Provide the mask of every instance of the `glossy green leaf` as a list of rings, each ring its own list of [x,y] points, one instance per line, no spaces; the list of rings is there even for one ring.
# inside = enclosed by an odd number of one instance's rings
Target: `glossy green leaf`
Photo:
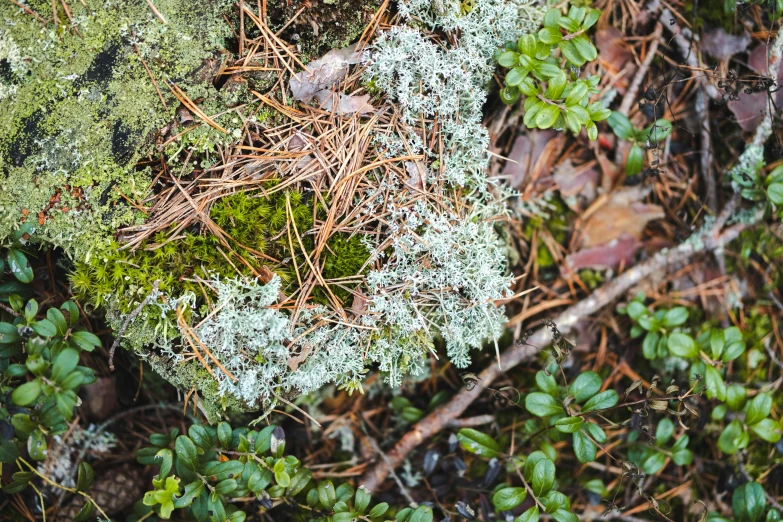
[[[514,518],[514,522],[539,522],[540,518],[540,512],[538,506],[532,506],[515,519]]]
[[[525,499],[527,495],[527,490],[522,487],[506,487],[496,492],[492,497],[492,501],[495,507],[500,511],[510,511],[522,503]]]
[[[706,394],[708,398],[716,398],[721,401],[726,400],[726,386],[724,381],[718,370],[711,365],[707,365],[705,369],[705,380]]]
[[[663,321],[663,327],[669,328],[681,325],[685,323],[689,317],[689,313],[687,308],[681,306],[679,307],[675,307],[667,311],[664,316]]]
[[[599,393],[586,402],[582,410],[583,413],[611,408],[617,404],[619,398],[617,394],[614,390],[606,390],[606,391]]]
[[[541,391],[545,393],[554,397],[557,396],[559,388],[554,377],[545,373],[544,371],[538,371],[535,376],[536,384]]]
[[[559,419],[555,422],[555,426],[558,431],[565,433],[573,433],[579,431],[582,425],[582,417],[566,417]]]
[[[550,395],[538,392],[534,392],[527,395],[525,399],[525,406],[528,411],[536,416],[543,417],[561,414],[564,413],[563,407],[559,401]]]
[[[34,275],[31,267],[25,253],[18,249],[14,248],[9,248],[7,252],[7,262],[11,272],[17,280],[23,283],[28,283],[32,282]]]
[[[751,426],[769,416],[772,405],[772,399],[770,395],[766,393],[760,393],[751,399],[745,419],[747,425]]]
[[[783,183],[772,183],[767,189],[767,195],[770,200],[775,204],[779,206],[783,205]]]
[[[574,433],[573,438],[573,445],[574,453],[579,462],[584,463],[592,462],[596,459],[597,451],[597,447],[594,442],[587,437],[582,431]]]
[[[194,442],[188,437],[184,435],[180,435],[175,442],[175,451],[178,459],[188,470],[195,471],[198,467],[198,453]]]
[[[638,144],[634,143],[630,149],[626,160],[625,171],[627,176],[634,176],[638,174],[642,171],[644,162],[644,153],[642,149]]]
[[[680,332],[676,332],[669,335],[667,347],[670,353],[676,356],[688,359],[693,359],[699,356],[699,350],[695,342],[691,336]]]
[[[28,406],[32,404],[37,400],[41,393],[41,384],[39,380],[35,379],[19,386],[13,390],[11,397],[14,403],[19,406]]]
[[[781,427],[779,423],[770,418],[765,418],[750,426],[750,429],[761,438],[770,443],[776,443],[781,440]]]
[[[571,384],[568,389],[569,395],[573,396],[576,402],[580,404],[592,397],[599,392],[602,384],[602,380],[598,374],[592,371],[588,371],[580,374]]]
[[[647,474],[655,474],[663,468],[665,464],[666,460],[666,455],[662,453],[657,451],[653,451],[652,454],[645,459],[642,465],[642,471]]]
[[[545,495],[553,487],[555,479],[555,466],[553,462],[545,458],[538,461],[533,469],[532,478],[532,485],[533,493],[537,496]]]
[[[467,451],[481,456],[487,458],[492,458],[496,457],[500,454],[498,443],[490,436],[476,430],[469,428],[463,428],[457,433],[457,437],[462,447]]]
[[[766,506],[766,500],[762,486],[755,482],[750,482],[735,488],[732,498],[732,508],[737,522],[757,522],[761,520]]]
[[[507,68],[514,67],[519,65],[519,54],[515,52],[511,51],[506,51],[499,55],[497,60],[500,65]]]
[[[77,471],[77,475],[76,490],[82,492],[87,491],[91,487],[94,482],[94,472],[91,466],[87,462],[83,461],[79,463]]]

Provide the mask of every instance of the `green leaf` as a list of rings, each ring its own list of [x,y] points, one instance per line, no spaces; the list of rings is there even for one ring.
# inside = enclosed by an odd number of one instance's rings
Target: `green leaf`
[[[647,474],[652,475],[658,472],[664,467],[666,459],[666,455],[657,451],[653,451],[651,455],[646,459],[644,461],[642,465],[642,470]]]
[[[607,390],[594,396],[586,402],[582,410],[583,413],[610,408],[617,404],[619,398],[617,394],[614,390]]]
[[[535,122],[537,127],[541,129],[548,129],[555,125],[560,115],[560,110],[555,105],[546,104],[537,114]]]
[[[291,480],[286,492],[288,496],[293,497],[299,494],[308,484],[312,476],[312,471],[302,465],[291,478]],[[357,490],[357,503],[360,496],[359,492]]]
[[[540,519],[540,512],[538,506],[533,506],[527,510],[514,520],[514,522],[538,522]]]
[[[563,509],[559,509],[554,513],[552,514],[552,518],[557,522],[579,522],[578,517],[572,513]]]
[[[382,502],[373,507],[368,515],[369,518],[375,518],[383,516],[389,508],[389,504],[385,502]]]
[[[581,431],[574,433],[573,440],[574,454],[581,463],[587,463],[592,462],[596,459],[597,449],[596,445],[582,432]]]
[[[183,495],[174,499],[174,507],[180,509],[185,508],[191,505],[196,497],[202,494],[205,489],[204,483],[200,480],[195,480],[185,486]]]
[[[709,333],[710,337],[710,347],[713,359],[719,359],[722,355],[725,344],[724,333],[722,329],[716,328],[712,328]]]
[[[534,392],[527,395],[525,399],[525,406],[528,411],[536,416],[543,417],[561,414],[565,412],[559,401],[550,395],[538,392]]]
[[[553,487],[555,479],[555,466],[553,462],[545,458],[538,461],[533,469],[532,478],[532,483],[533,493],[537,496],[545,495]]]
[[[586,30],[593,26],[597,22],[600,17],[601,11],[597,9],[590,9],[587,13],[581,27],[582,30]]]
[[[568,391],[569,395],[573,396],[576,402],[580,404],[592,397],[599,392],[602,384],[602,380],[598,374],[592,371],[588,371],[580,374],[570,385]]]
[[[721,360],[724,362],[728,362],[734,360],[745,352],[746,346],[743,341],[734,341],[727,344],[723,354],[722,353]]]
[[[691,464],[693,460],[693,452],[687,449],[672,452],[672,460],[676,465],[681,466],[686,466]]]
[[[94,514],[94,506],[92,502],[86,501],[82,507],[77,514],[73,517],[73,522],[85,522],[93,518]]]
[[[228,494],[237,489],[237,483],[235,479],[225,479],[217,484],[215,487],[215,491],[220,495],[224,495]]]
[[[751,426],[769,416],[772,405],[772,399],[770,395],[765,393],[758,393],[750,402],[746,416],[745,421],[747,425]]]
[[[656,332],[648,332],[645,337],[642,344],[642,348],[644,357],[649,360],[654,360],[657,356],[657,347],[660,339],[660,335]]]
[[[634,176],[638,174],[642,171],[644,162],[644,152],[638,144],[634,143],[631,147],[626,160],[625,171],[627,176]]]
[[[175,451],[178,459],[188,470],[195,471],[198,467],[199,462],[197,449],[193,441],[188,437],[184,435],[180,435],[175,442]]]
[[[781,427],[779,423],[770,418],[766,418],[750,426],[750,429],[754,432],[761,438],[770,443],[777,443],[781,438]]]
[[[562,54],[568,61],[571,64],[580,68],[586,61],[578,51],[576,47],[572,41],[568,40],[564,40],[559,42],[558,46]]]
[[[49,308],[46,313],[47,319],[53,323],[57,331],[58,335],[64,336],[68,330],[68,325],[65,318],[63,314],[59,309],[55,308]]]
[[[416,508],[407,520],[410,522],[432,522],[433,518],[433,514],[432,509],[427,506],[422,505]]]
[[[559,29],[551,27],[544,27],[539,31],[538,36],[541,42],[547,45],[556,45],[562,42],[562,34]]]
[[[607,121],[610,127],[618,138],[626,140],[630,139],[633,135],[634,129],[629,119],[623,113],[613,110]],[[632,319],[637,320],[639,316],[634,317],[631,313],[630,307],[637,303],[637,309],[640,305],[644,309],[644,313],[648,313],[646,307],[637,301],[632,301],[629,305],[629,315]]]
[[[528,75],[530,71],[523,67],[515,67],[510,69],[505,78],[505,83],[510,86],[519,86]]]
[[[500,511],[509,511],[520,505],[525,500],[527,493],[526,489],[522,487],[507,487],[498,491],[493,495],[492,500],[495,507]]]
[[[101,342],[99,338],[93,334],[85,330],[80,331],[75,331],[71,334],[71,338],[83,351],[92,352],[95,347],[101,346]]]
[[[214,444],[214,440],[211,435],[206,429],[205,427],[198,424],[192,424],[188,430],[188,435],[195,445],[205,450],[213,449],[212,448]]]
[[[76,487],[77,491],[84,492],[90,488],[94,482],[94,472],[91,466],[86,461],[80,461],[77,471],[77,478]]]
[[[734,515],[738,522],[757,522],[761,520],[766,506],[766,500],[762,486],[755,482],[750,482],[735,488],[732,499],[732,506]]]
[[[559,509],[567,510],[570,509],[570,500],[563,494],[554,490],[538,500],[544,505],[544,509],[546,513],[551,513],[555,512]]]
[[[587,421],[584,426],[587,432],[593,440],[600,444],[604,444],[606,442],[607,438],[606,434],[603,429],[593,422]]]
[[[567,80],[565,74],[555,76],[548,82],[546,91],[545,92],[545,96],[549,99],[556,100],[560,98],[567,85]]]
[[[558,393],[559,389],[555,379],[551,374],[549,375],[542,371],[538,371],[535,376],[536,384],[541,391],[554,397],[556,397]]]
[[[40,380],[36,379],[23,384],[13,390],[11,397],[14,403],[19,406],[28,406],[34,403],[38,398],[41,392],[41,385]]]
[[[767,195],[771,201],[775,204],[779,206],[783,205],[783,183],[772,183],[767,189]]]
[[[463,428],[457,433],[457,437],[462,447],[467,451],[481,456],[487,458],[492,458],[497,457],[500,453],[498,443],[488,435],[470,428]]]
[[[529,455],[525,461],[524,470],[524,474],[525,480],[530,481],[532,477],[535,466],[542,460],[548,458],[543,451],[535,451]]]
[[[582,417],[566,417],[559,419],[555,422],[555,426],[558,431],[565,433],[573,433],[578,432],[582,425]]]
[[[741,410],[745,402],[747,393],[744,386],[737,384],[733,384],[727,387],[726,396],[726,405],[730,408],[735,411]]]
[[[7,464],[13,463],[20,455],[19,451],[17,447],[13,442],[6,440],[2,437],[0,437],[0,462]]]
[[[28,283],[32,282],[34,276],[33,271],[24,252],[15,248],[9,248],[7,252],[7,261],[11,272],[17,280],[23,283]]]
[[[358,513],[363,514],[368,506],[371,499],[371,495],[368,489],[363,486],[359,486],[356,491],[355,495],[354,506],[355,509]]]
[[[15,344],[22,340],[20,336],[19,337],[18,329],[15,325],[8,323],[4,322],[0,322],[0,344]]]
[[[251,474],[248,480],[248,489],[254,493],[258,494],[270,484],[274,474],[268,469],[258,466]]]
[[[79,363],[79,354],[77,350],[68,346],[54,357],[52,366],[51,375],[52,380],[59,383],[62,379],[73,371]]]
[[[507,51],[502,53],[498,56],[498,61],[499,65],[507,68],[514,67],[519,65],[519,54],[515,52],[511,51]]]
[[[668,119],[658,119],[654,124],[640,132],[638,138],[641,141],[645,141],[649,138],[652,143],[656,143],[669,137],[673,130],[673,125]]]
[[[743,433],[744,433],[742,425],[739,421],[735,419],[725,427],[718,439],[718,448],[724,453],[731,455],[735,454],[740,449]]]
[[[699,356],[699,350],[695,342],[691,336],[680,332],[670,334],[667,345],[669,352],[676,356],[688,359],[693,359]]]
[[[543,22],[544,27],[558,28],[561,17],[560,10],[555,8],[551,8],[546,11]]]
[[[225,449],[231,449],[233,438],[233,433],[230,425],[226,422],[221,422],[218,424],[217,431],[218,439],[222,448]]]
[[[726,400],[726,386],[724,381],[717,369],[710,365],[707,365],[705,369],[705,380],[706,394],[708,398],[716,398],[722,401]]]
[[[507,86],[500,90],[500,95],[501,101],[505,104],[510,105],[516,102],[520,97],[520,92],[518,88],[509,86]]]
[[[47,319],[42,319],[35,322],[32,326],[33,329],[37,335],[47,338],[54,337],[57,333],[56,329],[53,323]]]
[[[664,327],[670,328],[676,326],[683,325],[687,320],[689,315],[688,308],[680,306],[671,309],[666,312],[663,319],[663,323]]]
[[[318,495],[319,501],[324,508],[328,509],[332,509],[336,501],[336,495],[334,486],[330,480],[325,480],[318,483]]]
[[[42,461],[46,459],[48,447],[46,437],[38,428],[32,432],[27,441],[27,447],[29,455],[33,460]]]
[[[575,47],[578,53],[587,61],[594,61],[597,57],[597,51],[594,45],[590,41],[586,35],[583,34],[576,37],[571,40]]]
[[[585,126],[586,130],[587,130],[588,138],[589,140],[593,140],[597,139],[598,135],[598,132],[597,127],[593,121],[589,121]],[[598,121],[600,120],[595,120]]]
[[[667,417],[663,417],[659,422],[657,426],[655,435],[656,439],[656,444],[660,446],[666,443],[670,439],[674,432],[675,427],[672,421]]]
[[[24,318],[29,322],[27,323],[34,321],[38,311],[38,303],[34,299],[30,299],[26,304],[23,311]]]
[[[580,81],[574,84],[570,92],[566,98],[565,103],[566,106],[569,106],[580,103],[584,97],[588,94],[588,87],[585,83]]]
[[[537,44],[535,36],[531,35],[525,35],[518,39],[517,48],[520,53],[533,57],[535,56],[537,49]]]

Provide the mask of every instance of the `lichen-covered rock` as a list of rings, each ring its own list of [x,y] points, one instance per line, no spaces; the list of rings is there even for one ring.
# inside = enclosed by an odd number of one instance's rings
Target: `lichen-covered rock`
[[[36,224],[36,238],[62,248],[74,257],[82,257],[106,245],[119,226],[142,219],[126,201],[133,201],[137,207],[149,184],[148,172],[136,163],[150,152],[156,132],[172,118],[178,103],[166,84],[173,81],[193,99],[216,97],[210,71],[203,71],[207,59],[216,58],[230,29],[221,16],[231,3],[224,0],[201,1],[197,10],[186,0],[161,0],[154,3],[166,21],[165,25],[143,0],[75,3],[70,7],[72,24],[62,9],[58,10],[58,23],[44,23],[10,2],[0,5],[0,134],[0,239],[24,221]],[[52,19],[52,4],[40,0],[27,3],[32,10]]]

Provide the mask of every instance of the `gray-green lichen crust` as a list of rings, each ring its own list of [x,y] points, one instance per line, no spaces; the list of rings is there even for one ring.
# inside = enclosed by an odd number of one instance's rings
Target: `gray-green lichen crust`
[[[155,132],[170,120],[178,103],[165,83],[173,80],[192,98],[215,98],[211,72],[203,73],[206,58],[215,58],[230,30],[222,16],[231,3],[224,0],[209,0],[195,5],[185,0],[156,0],[155,5],[165,19],[165,25],[143,0],[71,3],[72,25],[61,8],[58,26],[52,22],[52,3],[34,0],[27,3],[32,10],[50,18],[45,24],[9,1],[0,4],[0,192],[0,240],[24,221],[35,223],[37,238],[62,248],[72,256],[83,256],[105,245],[119,226],[141,219],[123,199],[143,196],[150,181],[147,171],[136,168],[136,163],[150,152]],[[168,106],[166,110],[144,65],[148,66]]]

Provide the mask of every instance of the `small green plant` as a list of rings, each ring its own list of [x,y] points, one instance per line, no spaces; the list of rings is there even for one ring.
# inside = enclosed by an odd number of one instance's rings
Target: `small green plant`
[[[10,391],[11,404],[6,404],[0,411],[0,415],[9,419],[15,430],[17,443],[27,443],[29,454],[35,460],[43,460],[46,456],[46,436],[65,432],[78,402],[77,392],[81,386],[95,381],[93,370],[78,365],[81,351],[91,351],[102,343],[95,335],[78,325],[79,311],[76,305],[71,301],[64,303],[61,308],[48,308],[45,318],[37,319],[39,305],[33,299],[24,304],[17,296],[11,296],[11,306],[17,316],[13,322],[0,322],[0,369],[2,373],[2,397]],[[10,443],[5,442],[6,447],[11,455]],[[9,408],[16,412],[11,415]]]
[[[559,522],[578,522],[577,516],[570,511],[571,505],[569,498],[557,490],[555,458],[554,448],[548,447],[546,451],[535,451],[526,457],[505,454],[501,451],[499,443],[488,435],[473,429],[465,428],[458,431],[457,438],[464,450],[487,459],[505,457],[522,486],[511,486],[506,483],[498,484],[494,489],[492,501],[498,512],[509,512],[521,504],[530,495],[536,503],[514,520],[518,522],[531,522],[538,521],[542,513],[550,514],[553,519]]]
[[[690,465],[693,460],[693,452],[688,447],[691,438],[686,434],[680,435],[672,444],[668,446],[675,432],[675,424],[671,419],[665,417],[660,419],[656,427],[655,433],[649,444],[640,444],[633,450],[629,452],[629,458],[645,473],[649,475],[655,475],[666,466],[668,458],[678,466]]]
[[[334,485],[330,480],[314,481],[310,470],[292,455],[285,455],[285,434],[281,427],[270,425],[258,431],[245,427],[233,428],[224,421],[215,426],[190,425],[187,435],[180,435],[176,428],[167,433],[150,435],[151,446],[140,449],[136,456],[141,464],[159,466],[160,471],[153,481],[153,487],[136,506],[135,520],[152,520],[153,516],[168,520],[177,509],[199,522],[243,522],[247,515],[234,504],[233,499],[254,495],[265,509],[271,509],[274,501],[281,501],[298,510],[307,520],[343,522],[359,519],[369,521],[383,516],[390,506],[381,502],[370,509],[370,493],[362,487],[355,489],[349,484]],[[417,520],[430,522],[432,518],[432,509],[424,507],[417,510]]]
[[[598,92],[597,86],[600,79],[597,75],[586,79],[578,79],[577,68],[597,58],[597,52],[586,33],[598,20],[601,11],[571,6],[566,17],[562,15],[559,9],[548,9],[544,19],[544,26],[537,35],[524,35],[516,43],[510,42],[496,56],[498,63],[509,70],[505,77],[505,87],[501,90],[500,97],[504,103],[513,104],[524,94],[524,124],[529,128],[541,128],[569,129],[576,134],[585,128],[590,139],[597,139],[598,131],[595,123],[609,117],[610,111],[597,102],[589,103],[590,96]]]
[[[626,160],[625,171],[627,176],[634,176],[642,172],[644,164],[644,147],[651,149],[655,147],[658,142],[667,138],[672,133],[673,127],[669,120],[662,118],[646,128],[635,128],[627,116],[617,111],[612,111],[607,121],[614,133],[619,139],[631,141],[632,144]]]

